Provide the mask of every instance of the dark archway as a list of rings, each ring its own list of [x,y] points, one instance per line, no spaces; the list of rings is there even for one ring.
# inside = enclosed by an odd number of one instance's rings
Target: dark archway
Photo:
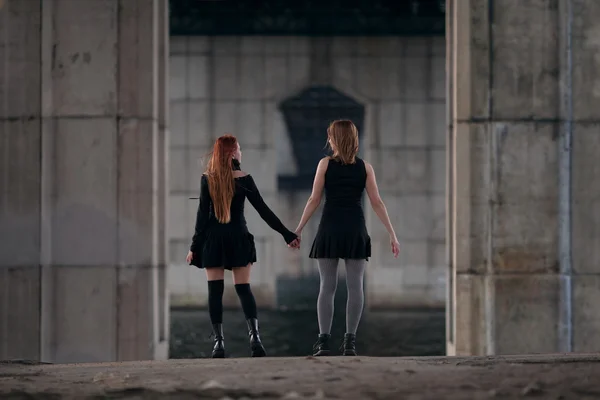
[[[365,106],[331,86],[310,86],[299,93],[283,101],[279,107],[283,114],[292,146],[292,150],[297,166],[297,174],[292,176],[279,175],[278,180],[279,190],[288,191],[311,190],[315,168],[319,161],[327,152],[325,147],[327,126],[335,119],[351,119],[357,127],[361,137],[364,124]]]

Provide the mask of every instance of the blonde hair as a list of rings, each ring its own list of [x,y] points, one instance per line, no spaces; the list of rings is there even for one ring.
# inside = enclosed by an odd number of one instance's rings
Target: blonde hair
[[[332,158],[344,164],[355,164],[358,152],[359,145],[358,134],[358,130],[352,121],[348,120],[336,120],[331,123],[327,130],[329,142],[333,152]]]
[[[213,150],[207,165],[206,173],[210,195],[212,201],[216,219],[221,223],[228,223],[231,219],[230,209],[232,200],[235,193],[235,181],[232,168],[232,155],[237,148],[237,139],[231,135],[225,135],[218,138],[214,145]]]

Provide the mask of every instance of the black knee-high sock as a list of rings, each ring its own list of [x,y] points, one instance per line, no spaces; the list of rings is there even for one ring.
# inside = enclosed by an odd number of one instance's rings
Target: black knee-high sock
[[[212,324],[222,324],[223,318],[223,301],[222,301],[224,290],[224,280],[214,280],[212,281],[208,281],[208,291],[209,295],[208,302],[210,318]]]
[[[255,299],[250,287],[250,284],[236,284],[235,287],[236,291],[241,303],[243,311],[245,315],[246,319],[257,318],[257,308]]]

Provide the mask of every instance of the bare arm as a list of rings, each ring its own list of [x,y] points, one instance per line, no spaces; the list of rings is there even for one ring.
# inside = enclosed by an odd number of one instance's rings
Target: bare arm
[[[321,159],[318,165],[313,184],[312,192],[307,202],[300,221],[295,232],[299,234],[310,219],[320,204],[324,187],[325,177],[329,161],[328,157]]]
[[[371,165],[365,162],[366,170],[367,172],[366,189],[372,208],[385,227],[390,236],[390,241],[397,242],[396,234],[392,226],[384,203],[380,196],[374,171]]]

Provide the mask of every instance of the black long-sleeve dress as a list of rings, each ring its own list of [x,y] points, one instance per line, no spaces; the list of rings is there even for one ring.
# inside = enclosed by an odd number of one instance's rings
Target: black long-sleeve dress
[[[208,179],[204,174],[201,179],[201,185],[199,202],[194,233],[190,249],[194,255],[190,264],[200,268],[223,267],[230,270],[235,267],[243,267],[257,261],[254,237],[248,230],[244,212],[245,199],[247,198],[262,218],[271,228],[280,233],[288,244],[297,238],[296,234],[287,229],[264,201],[251,175],[235,178],[236,186],[235,193],[231,203],[231,219],[229,223],[223,224],[216,219],[212,202],[209,191]]]

